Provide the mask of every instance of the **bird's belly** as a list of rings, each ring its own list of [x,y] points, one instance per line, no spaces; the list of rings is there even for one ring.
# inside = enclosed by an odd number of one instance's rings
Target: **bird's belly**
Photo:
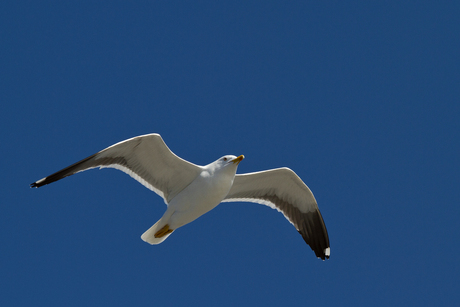
[[[220,182],[214,182],[211,184],[198,180],[193,182],[173,199],[170,203],[168,207],[174,211],[169,221],[170,229],[176,229],[186,224],[191,222],[217,206],[225,197],[229,191],[233,180]]]

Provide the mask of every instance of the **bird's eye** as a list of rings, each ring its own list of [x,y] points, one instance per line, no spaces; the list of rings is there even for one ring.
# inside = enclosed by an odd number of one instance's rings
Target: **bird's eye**
[[[224,156],[223,161],[227,161],[227,158],[225,157]]]

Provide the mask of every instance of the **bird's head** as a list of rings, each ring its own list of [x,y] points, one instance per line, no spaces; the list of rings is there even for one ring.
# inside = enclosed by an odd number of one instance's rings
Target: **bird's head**
[[[222,167],[232,166],[232,165],[236,167],[244,158],[244,155],[241,155],[237,157],[233,155],[227,155],[222,157],[218,160],[217,160]]]
[[[237,157],[233,155],[225,155],[207,166],[211,168],[215,171],[222,170],[228,170],[233,169],[235,173],[236,172],[237,166],[244,158],[243,154]]]

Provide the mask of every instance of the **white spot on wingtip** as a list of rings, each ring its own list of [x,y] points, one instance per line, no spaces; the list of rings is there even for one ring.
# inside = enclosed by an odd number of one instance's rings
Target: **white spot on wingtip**
[[[331,256],[330,255],[330,247],[329,247],[325,249],[324,252],[327,257]]]
[[[37,183],[37,185],[46,180],[47,177],[43,178],[35,182],[36,185]]]

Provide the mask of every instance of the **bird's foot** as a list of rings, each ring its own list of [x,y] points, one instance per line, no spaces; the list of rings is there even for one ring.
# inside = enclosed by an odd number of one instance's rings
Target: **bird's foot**
[[[155,239],[156,238],[160,238],[168,234],[173,232],[174,230],[169,228],[169,225],[167,224],[154,234]]]

